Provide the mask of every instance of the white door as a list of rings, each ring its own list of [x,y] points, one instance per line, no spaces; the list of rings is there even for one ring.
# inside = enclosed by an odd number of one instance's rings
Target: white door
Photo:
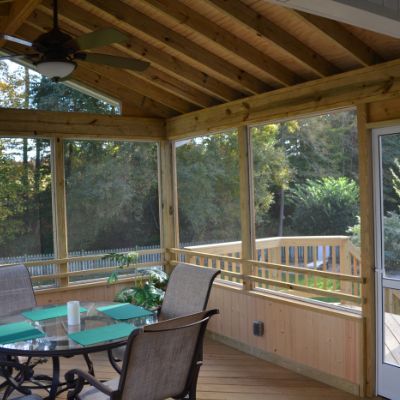
[[[378,394],[392,400],[400,400],[400,126],[385,128],[373,130],[374,169],[375,217],[376,269],[377,336],[377,390]]]

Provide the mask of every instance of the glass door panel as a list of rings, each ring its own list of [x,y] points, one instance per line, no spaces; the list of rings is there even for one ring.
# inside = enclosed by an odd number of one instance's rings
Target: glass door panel
[[[400,400],[400,392],[398,384],[400,380],[400,126],[373,130],[374,168],[375,217],[376,247],[376,281],[377,327],[377,390],[378,394],[392,400]]]

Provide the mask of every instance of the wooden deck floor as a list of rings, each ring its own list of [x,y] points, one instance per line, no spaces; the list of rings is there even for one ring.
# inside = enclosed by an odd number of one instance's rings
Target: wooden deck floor
[[[205,362],[200,375],[198,387],[198,400],[354,400],[358,398],[275,365],[263,361],[211,340],[207,340],[205,346]],[[96,369],[96,374],[99,379],[110,379],[116,376],[109,364],[105,354],[99,353],[92,356]],[[69,368],[84,367],[81,357],[62,359],[62,366],[63,372]],[[49,373],[51,365],[48,363],[40,367],[39,371]],[[66,398],[65,394],[61,394],[60,398]]]

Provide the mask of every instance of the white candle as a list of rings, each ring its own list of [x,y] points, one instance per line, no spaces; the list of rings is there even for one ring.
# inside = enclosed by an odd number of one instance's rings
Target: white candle
[[[67,315],[68,325],[79,325],[80,323],[80,302],[78,301],[71,301],[67,302]]]

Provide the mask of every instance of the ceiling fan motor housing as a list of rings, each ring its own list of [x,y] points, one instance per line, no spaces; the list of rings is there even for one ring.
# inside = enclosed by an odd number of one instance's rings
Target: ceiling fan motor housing
[[[33,48],[42,54],[39,62],[48,61],[71,61],[70,55],[74,53],[75,50],[72,44],[73,42],[71,36],[63,32],[57,28],[55,28],[50,31],[39,36],[33,43]]]

